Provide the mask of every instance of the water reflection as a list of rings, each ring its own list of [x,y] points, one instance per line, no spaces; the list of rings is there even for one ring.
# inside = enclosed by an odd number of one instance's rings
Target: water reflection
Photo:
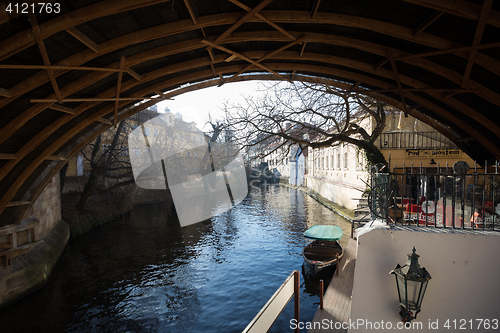
[[[124,218],[104,226],[71,242],[53,273],[48,285],[40,291],[0,312],[0,327],[12,332],[32,331],[47,332],[241,332],[280,285],[293,270],[301,270],[302,262],[301,252],[305,244],[303,232],[314,224],[339,224],[348,238],[350,224],[301,192],[290,188],[271,185],[251,194],[240,205],[206,222],[180,228],[177,221],[166,221],[163,205],[138,207]],[[311,320],[319,303],[318,292],[301,278],[301,320]],[[293,304],[290,303],[272,328],[271,332],[289,332],[289,320],[293,317]]]

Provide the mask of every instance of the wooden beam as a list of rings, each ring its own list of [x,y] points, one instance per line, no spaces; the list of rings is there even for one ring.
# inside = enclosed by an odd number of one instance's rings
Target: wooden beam
[[[315,2],[311,11],[311,18],[314,19],[318,11],[321,1],[322,0],[315,0]]]
[[[259,13],[256,13],[255,16],[280,32],[292,40],[296,40],[296,37],[292,35],[278,25],[268,19]],[[251,11],[252,9],[237,0],[227,0],[229,1],[243,9],[247,11]]]
[[[114,124],[114,122],[110,120],[103,118],[99,118],[95,120],[98,122],[99,122],[109,125],[113,126]]]
[[[230,56],[223,61],[228,62],[229,62],[237,58],[237,57],[236,55],[232,55]]]
[[[123,72],[124,65],[125,61],[125,57],[122,56],[120,59],[120,70],[118,75],[118,79],[116,93],[116,97],[114,115],[114,122],[115,128],[117,124],[117,120],[119,101],[119,97],[121,88]]]
[[[0,153],[0,160],[5,159],[14,160],[18,159],[18,156],[16,154]]]
[[[266,59],[271,57],[279,53],[288,48],[289,48],[306,40],[308,38],[305,36],[292,42],[268,54],[255,61],[256,64],[260,63]],[[226,80],[226,83],[232,81],[238,76],[249,69],[255,65],[252,63],[231,77]],[[305,41],[304,44],[305,46]]]
[[[441,98],[447,98],[457,94],[461,92],[456,91],[454,92],[447,92],[441,95]]]
[[[388,50],[388,57],[391,63],[391,66],[393,70],[395,79],[396,80],[398,89],[402,104],[403,108],[403,113],[404,111],[405,116],[407,116],[408,112],[406,105],[406,103],[399,74],[397,68],[392,51],[393,50]]]
[[[208,52],[211,59],[210,64],[210,68],[211,66],[212,73],[214,77],[217,76],[217,75],[214,64],[215,60],[215,57],[212,50],[211,49],[207,49],[207,53]],[[222,80],[222,75],[221,77],[221,82]]]
[[[15,3],[11,2],[12,6],[11,5],[12,12],[8,13],[6,10],[7,1],[5,1],[0,3],[0,25],[6,23],[10,20],[18,17],[23,14],[21,4],[20,5],[18,1],[19,7],[19,11],[16,11],[16,7],[13,7]],[[33,7],[36,13],[38,7],[45,5],[47,3],[55,2],[57,0],[44,0],[43,4],[38,2],[40,1],[23,0],[22,3],[28,5],[29,10],[32,10]]]
[[[153,97],[121,97],[119,98],[67,98],[63,99],[63,102],[103,102],[124,101],[144,100],[147,99],[161,99],[163,98]],[[54,103],[58,102],[57,99],[52,98],[49,98],[45,99],[31,99],[30,102],[35,103]]]
[[[90,5],[84,6],[76,10],[70,11],[63,14],[57,14],[53,13],[48,16],[49,20],[42,23],[43,38],[45,39],[61,31],[64,31],[76,25],[91,21],[100,18],[117,14],[121,12],[134,10],[135,9],[154,5],[154,4],[169,1],[167,0],[151,0],[145,1],[129,0],[101,1]],[[35,44],[36,41],[30,29],[27,29],[1,42],[0,51],[0,61],[5,59]]]
[[[7,13],[6,10],[6,4],[3,2],[1,2],[0,5],[0,25],[9,21],[10,19],[10,17],[14,17],[15,16],[11,14],[13,13]],[[17,17],[17,14],[14,15]]]
[[[138,81],[141,81],[142,79],[142,77],[140,75],[130,68],[126,68],[128,69],[123,70],[128,73]]]
[[[357,81],[359,82],[357,82],[353,85],[350,87],[349,91],[353,91],[357,89],[361,83],[362,82]],[[374,90],[369,90],[372,91]]]
[[[457,16],[466,18],[475,21],[479,20],[481,9],[481,5],[475,3],[470,1],[444,0],[403,0],[406,2],[448,13]],[[500,13],[497,11],[493,11],[488,23],[496,27],[500,27]]]
[[[0,96],[6,97],[7,98],[11,98],[12,96],[12,95],[9,91],[9,90],[4,89],[0,88]]]
[[[379,80],[374,80],[372,76],[351,73],[345,70],[333,69],[327,69],[323,66],[303,65],[300,69],[312,73],[320,73],[323,75],[331,75],[345,78],[354,82],[361,82],[364,84],[387,89],[393,89],[393,86]],[[500,126],[492,122],[479,112],[464,104],[454,99],[448,100],[441,100],[439,94],[433,94],[433,96],[456,110],[460,112],[459,116],[466,116],[475,119],[486,128],[494,133],[500,133]],[[192,82],[198,79],[206,78],[209,74],[209,70],[180,77],[155,85],[154,89],[149,88],[136,93],[141,96],[148,94],[156,89],[164,88],[184,82]],[[447,112],[445,117],[442,113],[435,113],[446,118],[455,123],[466,131],[477,137],[481,134],[476,131],[458,117],[450,118],[454,115]],[[437,108],[436,104],[428,103],[420,96],[408,92],[404,95],[410,97],[413,101],[427,108]],[[285,64],[273,63],[268,65],[275,71],[290,72],[296,69],[296,65],[290,64]],[[405,79],[405,84],[419,88],[431,88],[422,83],[402,76],[401,80]],[[483,137],[480,141],[500,157],[500,147],[493,146],[488,140]],[[219,74],[226,73],[234,73],[242,68],[238,66],[228,66],[219,69]],[[385,70],[380,74],[389,79],[394,79],[393,71]],[[349,61],[343,65],[359,68],[358,64],[354,65]],[[370,73],[370,66],[366,64],[363,68]],[[154,80],[154,77],[149,78]]]
[[[177,84],[176,82],[178,81],[172,81],[171,84]],[[151,76],[150,79],[153,79],[157,76]],[[407,84],[411,84],[409,81]],[[157,74],[160,75],[161,75],[161,73]],[[387,76],[390,77],[392,78],[392,76]],[[484,124],[483,120],[482,123]],[[364,47],[364,45],[361,46]],[[384,74],[383,72],[382,74]],[[179,82],[181,82],[180,80]]]
[[[45,110],[51,103],[39,103],[32,106],[20,114],[1,129],[0,130],[0,144],[10,137],[26,123]],[[107,72],[94,72],[90,74],[74,81],[65,86],[61,92],[64,96],[68,96],[79,91],[79,90],[89,86],[94,83],[106,77],[111,73]],[[55,94],[51,94],[46,98],[54,98]],[[43,73],[44,78],[47,76]],[[80,106],[77,110],[81,110]]]
[[[459,117],[460,116],[443,109],[438,106],[419,96],[408,92],[407,94],[415,103],[416,107],[419,105],[433,111],[438,115],[447,119],[455,124],[469,134],[477,138],[482,145],[493,152],[494,155],[500,157],[500,147],[494,144],[473,127]],[[344,77],[355,82],[359,81],[372,86],[378,86],[389,89],[391,85],[385,82],[357,74],[339,70],[329,70],[328,73],[338,77]],[[205,78],[209,73],[209,69],[199,73],[186,75],[184,78],[177,78],[157,85],[154,89],[150,87],[137,93],[144,95],[150,93],[156,89],[163,89],[181,82],[191,82]],[[219,80],[206,81],[199,84],[179,89],[172,93],[167,94],[168,97],[176,96],[189,91],[217,85]],[[366,94],[375,98],[402,109],[402,103],[386,96],[367,91]],[[258,78],[264,80],[275,80],[277,78],[268,74],[261,74],[250,77],[244,76],[239,78],[240,81],[253,80]],[[276,70],[293,72],[295,70],[294,65],[288,64],[272,64]],[[300,79],[310,82],[320,82],[328,84],[332,84],[331,80],[316,78],[306,76]],[[456,102],[452,107],[466,115],[476,117],[473,111],[466,107],[462,110]],[[303,69],[308,72],[320,72],[324,67],[310,65]],[[444,127],[438,122],[432,122],[432,126],[451,135],[448,128]],[[223,69],[228,73],[234,72],[236,66],[229,66]],[[419,113],[411,115],[427,123],[431,121],[429,118],[419,118]],[[130,110],[122,116],[130,116],[139,111]],[[348,89],[351,85],[345,85],[342,89]],[[153,103],[150,101],[143,104]],[[333,82],[338,85],[342,84]],[[500,132],[499,128],[496,132]],[[109,109],[109,106],[105,108]],[[321,73],[326,74],[326,72]]]
[[[18,85],[19,89],[19,93],[14,94],[14,98],[23,95],[25,90],[31,90],[35,86],[45,83],[45,73],[42,75],[33,76],[28,83],[28,80],[24,81]],[[375,30],[381,33],[389,31],[398,37],[406,40],[410,39],[410,33],[402,32],[405,29],[398,29],[398,26],[380,22],[380,28]],[[446,48],[450,48],[453,44],[443,39],[433,36],[425,36],[425,42],[423,39],[418,41],[421,44],[433,47]],[[338,23],[344,26],[354,26],[369,29],[373,29],[372,22],[366,22],[362,19],[356,20],[355,25],[351,19],[344,15],[340,15]],[[139,37],[146,39],[152,39],[158,36],[161,31],[169,29],[162,27],[158,27],[158,31],[150,29],[147,31],[141,31],[142,34],[130,35],[130,43],[137,42]],[[74,64],[83,63],[95,57],[82,52],[73,56],[71,62]],[[309,19],[309,11],[295,15],[290,14],[290,19],[292,23],[296,21],[299,23],[305,19]],[[123,47],[123,41],[110,41],[109,46],[101,51],[107,53],[115,50],[119,47]],[[241,13],[239,16],[235,13],[227,15],[226,20],[227,24],[234,22],[241,17]],[[483,56],[476,59],[476,63],[482,66],[484,65],[486,69],[491,70],[492,64],[488,65],[487,63],[481,65],[482,60],[488,60],[489,57],[484,58]],[[218,21],[214,19],[206,23],[205,26],[216,26]],[[329,14],[322,13],[322,20],[324,15],[325,22],[330,19]],[[4,99],[0,101],[2,106],[10,100]],[[332,22],[336,20],[336,16],[331,15]],[[278,16],[276,15],[271,17],[276,20]],[[138,64],[141,61],[136,60]],[[23,88],[24,85],[28,88]],[[2,50],[0,47],[0,54]],[[44,30],[44,36],[46,35]]]
[[[204,39],[208,38],[207,37],[207,36],[204,29],[202,28],[200,28],[201,31],[203,35]]]
[[[447,92],[455,94],[458,93],[477,93],[481,91],[477,90],[473,90],[462,88],[452,88],[448,89],[434,88],[403,88],[402,91],[405,92],[428,92],[432,93]],[[395,88],[393,89],[371,89],[370,91],[379,93],[382,92],[399,92],[399,88]]]
[[[436,12],[432,14],[432,15],[416,28],[413,30],[412,35],[413,36],[415,36],[422,32],[424,30],[440,17],[445,13],[441,11],[436,11]]]
[[[390,60],[389,59],[388,57],[385,57],[379,61],[373,68],[374,71],[376,71],[380,68],[386,63]]]
[[[472,46],[476,46],[480,44],[481,40],[491,8],[493,0],[484,0],[480,16],[478,22],[475,34],[473,41]],[[463,88],[467,86],[467,82],[470,76],[476,58],[477,50],[474,50],[470,52],[468,60],[465,71],[463,77],[461,85]]]
[[[441,50],[427,52],[411,55],[407,55],[395,58],[396,61],[407,60],[417,58],[422,58],[424,57],[440,55],[460,52],[477,50],[500,47],[500,42],[491,43],[480,45],[463,47],[453,48]]]
[[[18,65],[0,64],[0,69],[29,69],[62,70],[71,70],[94,71],[115,72],[119,72],[119,69],[115,68],[110,68],[90,67],[70,66],[48,65],[50,66],[42,65]]]
[[[197,21],[196,15],[191,3],[190,4],[190,0],[184,0],[184,3],[187,8],[191,18],[195,26],[198,24]]]
[[[217,85],[218,87],[222,86],[225,82],[222,74],[218,74],[219,78],[219,84]],[[212,67],[213,69],[213,66]]]
[[[225,39],[225,38],[240,26],[247,21],[266,6],[274,0],[263,0],[260,4],[250,11],[235,23],[223,33],[213,41],[214,45]]]
[[[18,206],[29,205],[32,203],[29,201],[12,201],[7,204],[7,207],[11,207]]]
[[[212,63],[213,62],[215,61],[215,57],[212,50],[211,49],[206,51],[208,52],[208,53],[210,57]]]
[[[302,46],[299,52],[299,58],[301,58],[304,52],[307,42],[304,42],[302,45]]]
[[[267,71],[283,79],[284,80],[289,81],[289,79],[284,77],[283,76],[261,64],[238,53],[221,46],[215,44],[211,42],[206,40],[202,40],[201,42],[210,46],[221,50],[228,53],[233,54],[244,60],[245,60],[257,66],[262,69]]]
[[[71,108],[56,104],[53,104],[49,106],[49,108],[55,110],[67,113],[73,115],[77,113],[72,109]]]
[[[369,52],[379,53],[382,51],[381,50],[370,48],[370,47],[369,43],[363,43],[359,44],[359,41],[353,40],[351,41],[353,42],[347,41],[348,42],[346,43],[351,43],[355,48],[358,42],[360,48],[364,49],[366,48],[371,51]],[[457,81],[457,85],[460,85],[460,80],[456,80],[453,75],[453,73],[449,72],[452,74],[446,75],[446,72],[444,76],[445,77],[453,82]],[[477,85],[475,86],[481,89],[483,95],[488,93],[488,89],[484,89]],[[318,37],[315,37],[314,41],[319,41],[327,37],[316,36]],[[432,69],[429,64],[427,67],[423,66],[423,68],[425,68],[428,70],[432,70]],[[413,65],[421,66],[422,68],[422,65],[420,65],[416,62],[412,62]],[[438,70],[440,75],[443,76],[442,69]],[[489,97],[489,100],[492,100],[492,98],[496,98],[497,101],[499,99],[497,98],[492,95],[492,97]],[[347,42],[346,41],[342,40],[340,45],[342,45]],[[336,37],[336,38],[332,38],[331,43],[335,39],[335,40],[340,37]],[[420,59],[418,61],[425,61],[427,60]]]
[[[477,141],[477,139],[473,137],[462,137],[464,138],[460,138],[455,141],[457,142],[464,142]]]
[[[47,160],[52,160],[65,161],[68,160],[64,157],[59,156],[55,155],[51,155],[44,158]]]
[[[88,47],[94,51],[94,52],[99,53],[100,49],[98,45],[88,37],[74,27],[72,27],[66,30],[66,31],[78,40]]]
[[[33,12],[28,12],[28,16],[38,45],[45,65],[50,67],[50,61],[45,47],[40,29],[37,22],[36,17]],[[62,104],[62,97],[60,92],[53,72],[51,69],[46,69],[51,82],[57,98],[59,104]]]

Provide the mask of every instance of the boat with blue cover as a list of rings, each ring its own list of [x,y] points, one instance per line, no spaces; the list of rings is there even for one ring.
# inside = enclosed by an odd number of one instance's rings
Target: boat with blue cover
[[[310,275],[315,277],[327,275],[329,273],[333,273],[337,265],[337,257],[339,261],[343,255],[343,250],[339,242],[343,235],[343,231],[338,225],[315,225],[308,229],[304,234],[305,237],[312,240],[303,250],[304,265],[307,271]]]

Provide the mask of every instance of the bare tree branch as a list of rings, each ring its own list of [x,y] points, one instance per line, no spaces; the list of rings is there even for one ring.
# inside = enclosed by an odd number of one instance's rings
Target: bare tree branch
[[[346,91],[329,85],[306,83],[277,83],[267,87],[267,93],[261,98],[245,97],[246,104],[233,105],[226,103],[223,107],[225,114],[223,122],[225,129],[230,129],[234,135],[234,139],[242,150],[248,152],[253,151],[253,158],[258,159],[280,151],[289,152],[291,144],[296,144],[302,147],[320,148],[333,146],[343,142],[350,143],[364,149],[372,156],[376,163],[385,161],[384,157],[373,144],[385,127],[385,113],[384,104],[352,91]],[[365,124],[371,116],[375,125],[373,129]]]

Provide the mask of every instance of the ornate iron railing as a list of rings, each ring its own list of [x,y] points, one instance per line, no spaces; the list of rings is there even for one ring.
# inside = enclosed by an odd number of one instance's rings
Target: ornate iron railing
[[[382,133],[379,138],[379,149],[406,149],[410,148],[415,149],[425,149],[448,148],[457,148],[457,146],[449,139],[439,132],[396,132],[392,133]]]
[[[437,167],[435,172],[429,173],[425,168],[404,165],[398,166],[386,167],[379,165],[372,169],[370,191],[368,199],[372,217],[382,218],[389,223],[412,225],[423,227],[446,228],[456,228],[476,230],[500,231],[500,175],[498,171],[498,160],[494,165],[488,166],[486,161],[484,166],[480,168],[476,165],[471,169],[463,161],[455,163],[453,167]]]

